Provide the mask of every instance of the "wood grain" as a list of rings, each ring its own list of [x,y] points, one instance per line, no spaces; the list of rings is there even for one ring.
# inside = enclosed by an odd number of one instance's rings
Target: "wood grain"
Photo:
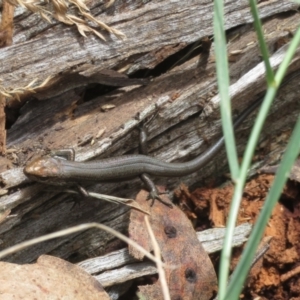
[[[13,209],[11,215],[2,222],[0,228],[2,249],[33,237],[85,222],[99,222],[126,233],[128,224],[128,208],[90,199],[84,199],[82,205],[74,208],[69,195],[52,188],[29,183],[21,172],[21,168],[35,155],[41,154],[50,149],[74,147],[79,161],[136,152],[138,144],[138,125],[156,112],[156,116],[148,125],[150,155],[166,161],[186,161],[200,154],[221,135],[215,74],[214,54],[213,47],[206,65],[198,55],[162,74],[154,77],[148,85],[123,87],[85,101],[81,91],[71,90],[44,101],[38,100],[33,95],[25,94],[20,103],[14,100],[7,101],[9,107],[20,107],[19,116],[7,133],[7,158],[11,160],[14,167],[1,174],[2,189],[7,189],[7,194],[1,197],[1,210]],[[100,9],[95,2],[91,2],[92,10],[108,24],[124,32],[128,39],[124,42],[111,37],[106,44],[91,35],[85,40],[73,29],[54,23],[50,26],[36,16],[18,10],[15,19],[15,34],[12,46],[0,49],[0,76],[3,86],[14,89],[24,86],[38,77],[37,85],[48,77],[78,69],[81,76],[92,76],[102,69],[126,70],[127,75],[142,69],[151,69],[187,45],[212,34],[212,1],[149,1],[145,4],[141,1],[116,1],[116,5],[100,15]],[[265,87],[259,51],[255,34],[252,27],[247,0],[226,3],[226,21],[230,69],[233,113],[238,113],[263,94]],[[33,262],[41,254],[48,253],[76,262],[124,247],[109,234],[93,230],[41,244],[11,256],[6,260],[17,263]],[[299,79],[295,79],[283,87],[277,97],[261,137],[257,166],[278,161],[286,144],[280,142],[277,148],[268,147],[282,130],[289,133],[299,113]],[[299,16],[293,11],[298,5],[289,1],[261,1],[260,14],[264,19],[264,31],[275,64],[280,59],[281,47],[289,42],[291,35],[299,25]],[[153,179],[172,190],[182,180],[189,185],[197,183],[204,184],[212,178],[217,181],[228,169],[224,150],[213,161],[200,171],[180,179]],[[90,190],[113,195],[134,198],[142,186],[138,179],[128,183],[99,183],[86,187]],[[252,116],[242,125],[237,134],[238,150],[242,154],[253,120]],[[287,73],[299,71],[299,51]],[[116,106],[113,110],[102,112],[100,107],[105,104],[112,104]],[[79,146],[80,142],[85,140],[94,142]],[[277,14],[290,10],[284,14]]]

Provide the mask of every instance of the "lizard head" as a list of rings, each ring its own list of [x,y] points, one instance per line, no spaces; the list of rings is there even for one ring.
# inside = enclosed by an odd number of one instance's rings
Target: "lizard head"
[[[61,169],[60,159],[59,159],[52,157],[38,157],[33,160],[27,164],[23,170],[24,174],[29,178],[32,180],[49,184],[53,184],[58,185],[63,184],[65,183],[60,180],[60,167]]]

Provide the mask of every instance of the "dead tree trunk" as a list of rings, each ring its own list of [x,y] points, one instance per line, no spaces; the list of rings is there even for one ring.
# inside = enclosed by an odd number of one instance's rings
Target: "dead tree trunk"
[[[165,161],[186,161],[200,154],[221,135],[219,115],[213,44],[208,54],[207,44],[213,33],[212,16],[213,3],[209,1],[179,1],[118,1],[104,12],[95,2],[91,1],[91,12],[107,24],[123,32],[128,39],[122,40],[105,33],[106,43],[91,34],[85,39],[72,27],[66,27],[57,23],[49,24],[41,20],[39,16],[17,11],[13,44],[0,50],[0,76],[2,86],[13,94],[36,79],[36,94],[27,90],[19,95],[20,101],[14,98],[7,100],[7,114],[19,113],[7,133],[7,151],[2,168],[2,180],[3,190],[10,191],[1,197],[1,207],[3,211],[12,210],[13,217],[7,218],[0,225],[2,248],[6,248],[24,240],[74,225],[89,222],[99,222],[126,233],[128,224],[128,208],[101,201],[88,200],[72,209],[69,195],[45,188],[42,184],[29,183],[22,171],[25,164],[34,156],[50,149],[75,148],[77,160],[81,161],[138,152],[138,125],[157,112],[155,116],[148,125],[149,137],[149,155]],[[237,2],[229,2],[226,6],[226,27],[228,31],[228,51],[230,66],[232,105],[235,112],[239,112],[263,95],[265,89],[264,70],[247,0]],[[34,261],[39,255],[47,253],[77,262],[91,256],[102,255],[119,247],[114,238],[107,233],[92,230],[43,243],[8,257],[8,261],[21,263]],[[259,7],[261,17],[264,21],[264,29],[275,69],[282,60],[285,46],[300,22],[297,14],[292,12],[297,6],[293,1],[263,1]],[[261,151],[269,152],[269,147],[279,132],[291,129],[299,112],[298,98],[299,92],[299,79],[295,78],[281,89],[261,138]],[[199,182],[204,185],[206,178],[217,177],[227,171],[226,152],[222,151],[216,158],[200,171],[180,179],[154,178],[155,182],[163,184],[172,189],[182,181],[189,185]],[[141,182],[137,179],[126,183],[93,184],[89,189],[105,194],[134,198],[141,187]],[[253,118],[249,118],[238,132],[237,137],[239,151],[243,150]],[[285,146],[274,149],[271,155],[260,157],[259,166],[273,162]],[[300,72],[300,52],[298,51],[288,73]],[[117,72],[132,76],[131,80],[122,76],[117,76]],[[43,87],[39,87],[46,79],[52,77]]]

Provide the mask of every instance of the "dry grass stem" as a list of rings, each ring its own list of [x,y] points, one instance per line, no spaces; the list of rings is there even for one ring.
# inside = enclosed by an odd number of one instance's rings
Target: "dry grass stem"
[[[20,243],[14,246],[8,248],[0,252],[0,259],[8,255],[29,247],[29,246],[49,240],[67,235],[77,232],[93,228],[97,228],[105,231],[113,235],[128,244],[135,248],[156,264],[162,264],[165,268],[165,264],[163,263],[151,254],[138,244],[124,235],[109,227],[105,225],[93,222],[94,223],[87,223],[80,225],[68,228],[69,229],[62,230],[36,238]]]
[[[114,196],[97,193],[92,192],[88,192],[89,197],[90,197],[103,200],[106,201],[120,205],[124,205],[148,215],[150,215],[151,214],[147,211],[141,208],[141,207],[135,200],[131,199],[116,197]],[[75,191],[71,190],[67,190],[67,191],[72,193]]]
[[[86,32],[90,32],[96,35],[103,40],[106,38],[98,31],[90,26],[87,21],[89,21],[94,23],[102,29],[114,35],[119,38],[124,39],[127,37],[120,31],[110,27],[104,23],[98,20],[93,16],[89,13],[89,8],[85,5],[84,0],[51,0],[47,1],[43,2],[40,0],[6,0],[11,4],[15,6],[21,6],[35,13],[39,13],[43,19],[51,23],[51,17],[59,21],[68,25],[76,25],[78,30],[82,36],[86,36]],[[67,13],[68,9],[73,7],[77,8],[79,16],[72,15]],[[106,8],[107,7],[113,4],[115,0],[111,0],[106,4]],[[46,2],[47,6],[43,4]]]
[[[161,258],[161,252],[153,231],[150,224],[148,216],[144,217],[146,225],[150,238],[153,248],[155,258],[156,256],[157,261],[156,266],[157,264],[157,269],[162,290],[164,300],[171,300],[169,291],[166,278],[164,269],[163,268],[163,264]]]
[[[52,78],[52,76],[49,76],[40,84],[36,86],[34,86],[38,79],[35,79],[31,81],[28,85],[24,87],[20,87],[13,89],[9,90],[5,88],[0,84],[0,94],[7,98],[15,98],[19,100],[20,100],[20,95],[24,94],[25,93],[35,93],[35,90],[43,87],[47,85]],[[0,81],[1,83],[1,78]]]

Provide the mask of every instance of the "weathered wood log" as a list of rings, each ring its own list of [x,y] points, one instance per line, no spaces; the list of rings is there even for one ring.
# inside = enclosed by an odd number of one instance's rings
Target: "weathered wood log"
[[[128,1],[125,7],[117,0],[115,5],[104,13],[103,20],[126,34],[127,38],[125,42],[112,37],[105,43],[92,36],[84,40],[73,28],[66,28],[59,24],[50,25],[30,14],[23,19],[21,14],[16,18],[14,44],[0,50],[0,77],[5,88],[18,89],[38,77],[37,86],[51,75],[56,79],[38,94],[21,94],[21,102],[8,100],[8,107],[13,108],[23,105],[18,119],[8,131],[7,146],[10,151],[6,156],[12,160],[16,159],[16,167],[1,174],[3,190],[8,189],[10,193],[1,197],[1,210],[13,210],[0,226],[2,249],[25,240],[77,224],[88,222],[100,222],[126,233],[128,222],[128,208],[90,199],[84,200],[82,205],[71,210],[70,196],[40,184],[30,184],[22,172],[23,165],[34,156],[48,149],[74,147],[79,161],[136,152],[138,145],[138,125],[157,111],[157,115],[149,124],[149,151],[151,155],[166,161],[181,161],[188,160],[200,154],[221,135],[213,49],[208,60],[202,60],[205,55],[195,57],[159,76],[155,76],[147,86],[123,87],[93,98],[88,101],[72,89],[63,89],[64,94],[56,95],[53,87],[71,74],[90,77],[105,69],[126,70],[127,75],[142,69],[152,69],[171,55],[202,38],[212,35],[212,1],[150,1],[144,5],[142,1]],[[239,1],[239,8],[235,2],[227,4],[228,51],[230,60],[230,74],[232,82],[232,104],[234,111],[239,112],[262,95],[265,89],[264,74],[256,38],[252,26],[248,1]],[[110,234],[93,230],[44,243],[11,256],[6,260],[23,263],[34,261],[39,255],[47,253],[77,262],[84,259],[109,252],[120,246]],[[259,157],[258,166],[278,160],[285,146],[274,142],[280,132],[289,131],[298,115],[299,80],[295,78],[282,88],[261,137],[261,151],[269,155]],[[266,18],[264,28],[275,68],[283,58],[284,48],[279,48],[290,40],[290,34],[300,25],[299,16],[292,11],[297,5],[289,1],[264,1],[260,5],[261,18]],[[206,178],[219,177],[227,170],[225,150],[213,161],[200,171],[180,179],[187,184],[205,183]],[[126,183],[94,184],[88,189],[103,193],[134,198],[141,186],[139,179]],[[238,132],[237,137],[239,152],[244,148],[253,118],[249,118]],[[172,189],[180,180],[174,179],[154,179],[156,183],[161,183]],[[299,50],[288,72],[299,72]],[[100,109],[105,104],[114,104],[115,108],[105,113]],[[96,3],[91,3],[92,11],[96,16],[99,8]],[[28,28],[29,21],[41,25]],[[40,101],[42,93],[48,93],[45,101]],[[275,15],[285,11],[291,11],[286,14]],[[52,90],[55,97],[49,98]]]
[[[148,269],[147,273],[145,273],[144,264],[131,256],[130,255],[127,248],[123,248],[123,249],[115,251],[103,256],[88,259],[77,264],[85,269],[88,273],[93,274],[102,285],[102,286],[107,287],[113,285],[118,284],[146,275],[154,274],[157,272],[155,264],[152,262],[147,262],[147,266],[151,266],[153,267]],[[225,233],[225,228],[216,228],[210,229],[201,232],[197,232],[197,237],[202,243],[207,253],[213,253],[221,250],[223,246]],[[235,228],[233,243],[232,247],[241,246],[246,241],[252,227],[249,223],[245,223]],[[131,270],[126,268],[126,265],[130,265]],[[136,262],[136,267],[131,266]],[[135,270],[134,274],[131,273],[134,268]]]
[[[74,28],[63,27],[55,21],[51,24],[42,21],[39,15],[32,15],[21,9],[17,11],[15,21],[15,32],[12,46],[1,49],[1,57],[0,72],[2,84],[5,88],[15,90],[24,87],[37,78],[36,87],[50,77],[62,79],[64,74],[74,73],[89,77],[104,69],[124,69],[129,74],[135,71],[143,69],[152,69],[169,56],[190,44],[206,36],[211,36],[213,32],[212,19],[213,3],[209,1],[191,1],[185,2],[178,1],[127,1],[125,5],[122,1],[118,1],[107,10],[96,1],[89,1],[89,6],[92,14],[110,26],[122,31],[127,37],[125,42],[104,32],[108,42],[103,42],[93,35],[84,40]],[[234,28],[252,21],[248,1],[244,0],[237,3],[226,2],[226,29]],[[259,7],[261,18],[266,18],[278,13],[297,9],[297,4],[289,1],[277,1],[262,2]],[[18,103],[11,100],[7,105],[12,106]],[[25,92],[24,98],[29,97]]]

